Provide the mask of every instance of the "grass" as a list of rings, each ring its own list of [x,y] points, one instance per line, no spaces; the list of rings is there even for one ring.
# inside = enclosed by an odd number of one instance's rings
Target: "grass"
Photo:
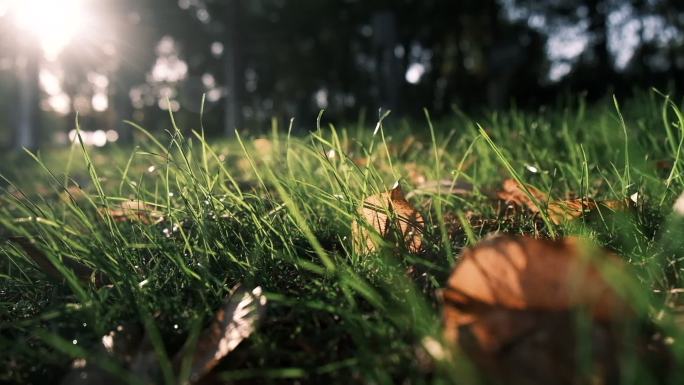
[[[0,207],[0,235],[31,237],[60,274],[56,278],[45,273],[13,242],[2,242],[0,252],[0,383],[51,383],[66,372],[73,358],[88,357],[129,384],[138,381],[117,362],[104,359],[96,354],[101,337],[121,324],[141,325],[149,336],[163,371],[158,381],[169,384],[177,382],[169,357],[207,323],[233,285],[262,286],[270,305],[260,329],[216,368],[217,379],[242,383],[319,383],[420,384],[470,383],[477,377],[472,368],[460,363],[441,364],[425,341],[441,341],[440,304],[435,291],[443,287],[460,250],[493,231],[546,236],[580,234],[614,250],[630,264],[644,295],[640,310],[674,340],[672,349],[678,358],[684,357],[681,302],[682,270],[684,220],[671,213],[673,201],[684,190],[683,167],[684,118],[673,100],[652,92],[625,102],[586,106],[583,102],[531,112],[514,110],[493,112],[475,120],[461,113],[436,122],[399,123],[381,119],[375,127],[338,128],[325,123],[324,114],[309,135],[297,136],[274,124],[271,135],[259,139],[237,134],[231,140],[208,143],[202,132],[176,127],[171,119],[168,133],[152,136],[141,128],[135,150],[115,147],[97,151],[76,144],[67,150],[51,150],[30,155],[10,155],[0,168],[4,181]],[[411,201],[426,216],[425,249],[417,256],[388,244],[369,256],[353,252],[350,226],[364,197],[386,190],[398,178],[406,191],[414,191],[416,174],[428,180],[449,179],[474,185],[475,194],[470,198],[436,191],[415,193]],[[556,197],[589,196],[598,199],[624,199],[638,195],[638,209],[631,213],[604,213],[596,220],[578,220],[556,225],[545,216],[519,215],[514,221],[502,219],[483,193],[512,176]],[[162,222],[116,221],[109,211],[129,199],[141,200],[163,214]],[[109,284],[101,287],[78,279],[67,261],[83,263],[104,277]],[[623,383],[645,383],[643,376],[633,375],[625,363]],[[467,222],[469,211],[488,219],[484,227]],[[407,276],[409,267],[420,273]]]

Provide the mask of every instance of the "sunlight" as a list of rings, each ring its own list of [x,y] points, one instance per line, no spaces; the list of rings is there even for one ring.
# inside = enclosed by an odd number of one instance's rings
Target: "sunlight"
[[[5,8],[13,18],[18,28],[31,34],[39,41],[47,59],[54,60],[59,54],[78,34],[83,32],[83,28],[88,15],[85,4],[88,0],[0,0],[0,8]]]

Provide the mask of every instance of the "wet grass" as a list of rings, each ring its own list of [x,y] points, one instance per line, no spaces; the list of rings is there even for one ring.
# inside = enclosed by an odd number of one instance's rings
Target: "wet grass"
[[[587,108],[581,101],[563,108],[542,109],[534,113],[513,110],[493,113],[476,120],[461,114],[437,122],[382,123],[372,126],[333,127],[321,116],[308,135],[291,136],[287,127],[274,126],[271,134],[259,139],[237,134],[229,140],[205,141],[202,132],[175,126],[171,119],[167,133],[151,136],[140,127],[136,147],[95,150],[75,144],[69,149],[5,156],[0,205],[0,319],[0,383],[53,383],[67,372],[73,359],[85,356],[96,360],[101,337],[122,324],[140,325],[150,337],[162,370],[160,383],[178,382],[169,357],[207,323],[233,285],[262,286],[271,305],[257,332],[215,369],[215,379],[240,383],[471,383],[474,375],[470,368],[438,361],[424,341],[441,341],[440,303],[435,292],[443,286],[460,249],[495,231],[546,236],[580,234],[614,250],[628,262],[644,294],[643,313],[671,339],[675,357],[684,357],[681,298],[684,219],[672,213],[673,202],[684,189],[682,150],[684,119],[677,104],[655,92],[623,103],[604,102]],[[387,189],[398,179],[408,193],[422,182],[444,180],[472,184],[474,193],[467,197],[434,190],[413,194],[411,201],[426,217],[423,252],[415,256],[388,243],[369,256],[352,251],[351,228],[364,197]],[[553,224],[546,215],[519,214],[514,218],[501,218],[485,193],[499,187],[502,179],[513,177],[557,198],[589,196],[598,199],[637,200],[636,210]],[[143,201],[163,219],[118,221],[113,212],[121,203],[131,199]],[[30,238],[57,271],[49,275],[11,237]],[[105,365],[124,382],[137,382],[121,363],[114,360]],[[84,279],[68,266],[85,265],[95,272]],[[487,219],[484,224],[469,223],[463,218],[472,213]],[[624,375],[624,383],[643,383],[643,377]]]

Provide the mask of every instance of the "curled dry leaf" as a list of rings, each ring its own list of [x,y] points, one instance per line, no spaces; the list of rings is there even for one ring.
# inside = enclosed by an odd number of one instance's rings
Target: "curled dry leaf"
[[[273,143],[268,139],[263,138],[255,139],[253,143],[255,151],[258,156],[263,159],[267,159],[271,157],[273,152]]]
[[[662,160],[658,160],[655,164],[656,169],[660,171],[662,171],[669,172],[674,166],[674,162],[670,160],[666,160],[664,159]]]
[[[151,205],[139,200],[129,200],[123,202],[117,206],[113,207],[108,210],[102,209],[101,213],[110,215],[115,220],[119,222],[139,222],[145,224],[156,224],[162,222],[164,219],[163,213],[157,210]]]
[[[608,325],[632,319],[633,312],[604,276],[609,274],[624,279],[624,266],[616,256],[604,250],[592,247],[575,238],[569,238],[559,241],[543,240],[521,237],[501,236],[484,241],[472,248],[465,250],[449,279],[447,288],[443,292],[444,304],[445,339],[458,345],[479,365],[498,375],[514,376],[510,382],[551,383],[562,383],[573,376],[575,319],[572,315],[576,309],[585,309],[588,319],[593,320],[591,334],[597,351],[608,359],[612,344]]]
[[[505,179],[501,190],[495,194],[497,198],[503,201],[508,205],[512,205],[525,208],[535,214],[540,212],[539,204],[546,208],[549,219],[555,224],[559,224],[565,221],[573,220],[581,217],[586,214],[605,208],[614,211],[623,211],[628,209],[633,206],[633,202],[629,199],[625,200],[615,200],[597,201],[591,198],[581,198],[562,200],[551,200],[547,194],[531,186],[526,185],[529,196],[524,189],[515,179]],[[534,199],[530,199],[530,194]]]
[[[46,275],[55,280],[60,282],[64,280],[64,276],[53,264],[50,259],[46,256],[44,252],[37,247],[35,241],[25,237],[9,237],[9,241],[19,246],[26,254]],[[61,260],[63,267],[72,271],[76,278],[85,283],[91,282],[98,286],[106,285],[106,278],[101,274],[97,274],[89,267],[66,257]]]
[[[195,383],[208,373],[226,356],[255,331],[257,324],[263,316],[267,300],[263,294],[260,286],[250,291],[238,287],[225,301],[223,306],[216,314],[210,325],[200,336],[192,354],[192,358],[189,378],[191,383]],[[174,362],[179,368],[184,356],[193,349],[186,345],[174,358]]]
[[[80,201],[84,200],[87,196],[86,192],[84,192],[79,186],[75,185],[70,185],[59,194],[59,199],[63,202],[67,203]]]
[[[237,287],[226,299],[209,326],[199,337],[196,344],[187,344],[174,356],[173,363],[176,374],[180,373],[183,362],[187,355],[191,355],[190,360],[189,383],[194,384],[204,379],[209,372],[244,340],[252,334],[264,313],[267,301],[260,286],[250,291]],[[120,326],[101,337],[101,346],[95,352],[100,358],[113,357],[126,367],[136,378],[146,384],[161,383],[161,367],[149,336],[141,328],[134,325]],[[73,362],[72,367],[62,381],[63,385],[116,384],[122,382],[110,373],[89,362],[89,358],[79,358]]]
[[[419,165],[414,162],[410,162],[403,165],[404,170],[409,181],[414,185],[419,186],[424,184],[428,181],[426,176],[424,172]]]
[[[503,181],[502,190],[496,193],[497,198],[506,202],[506,203],[524,207],[535,213],[539,212],[539,208],[535,202],[530,198],[530,194],[538,203],[543,204],[548,200],[548,195],[531,186],[526,185],[528,195],[523,187],[520,183],[513,179],[507,179]]]
[[[143,330],[139,327],[132,324],[118,326],[103,336],[100,345],[91,353],[102,361],[113,358],[126,366],[130,366],[139,356],[144,355],[153,359],[148,359],[156,369],[156,357],[152,348],[143,336]],[[118,384],[122,382],[120,378],[93,363],[90,357],[81,357],[73,361],[70,369],[61,380],[61,385],[101,385]],[[149,376],[143,377],[136,373],[140,379],[151,380]]]
[[[684,193],[682,193],[677,199],[674,204],[673,206],[673,210],[677,215],[684,216]]]
[[[549,203],[547,210],[549,217],[554,224],[559,224],[565,221],[576,219],[584,215],[603,209],[607,209],[611,211],[625,211],[633,207],[632,201],[628,199],[624,200],[613,200],[599,201],[589,198],[554,201]]]
[[[355,252],[360,253],[368,253],[376,250],[377,246],[369,228],[374,230],[385,240],[400,244],[411,252],[416,253],[420,251],[422,244],[422,235],[424,231],[424,221],[422,216],[405,198],[400,186],[396,184],[392,190],[371,196],[365,199],[363,207],[358,211],[367,224],[361,224],[356,221],[352,224],[352,236]]]

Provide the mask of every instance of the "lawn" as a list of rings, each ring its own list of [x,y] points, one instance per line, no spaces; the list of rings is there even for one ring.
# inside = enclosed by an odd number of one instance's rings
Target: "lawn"
[[[672,362],[684,362],[684,302],[682,270],[684,218],[673,211],[673,204],[684,189],[682,151],[684,120],[677,102],[653,92],[627,100],[607,100],[588,106],[581,100],[532,112],[514,109],[470,116],[456,111],[450,118],[412,121],[389,118],[333,127],[322,113],[307,135],[291,135],[287,126],[274,124],[270,134],[257,137],[242,133],[226,140],[205,140],[201,129],[175,126],[170,117],[167,132],[152,136],[138,127],[136,147],[85,148],[76,142],[70,149],[46,149],[35,154],[6,154],[1,165],[0,230],[0,383],[55,383],[66,376],[65,383],[107,383],[80,377],[84,364],[113,383],[194,383],[191,350],[227,296],[260,287],[266,305],[253,332],[201,379],[204,383],[417,384],[478,383],[482,374],[459,350],[444,341],[441,292],[461,251],[495,232],[544,238],[581,236],[613,251],[627,264],[635,298],[628,298],[642,323],[667,345]],[[388,191],[397,181],[425,223],[419,249],[398,242],[378,241],[372,251],[354,248],[353,223],[365,223],[359,209],[366,197]],[[598,202],[632,202],[627,209],[552,218],[547,202],[540,202],[541,210],[504,210],[492,200],[506,179],[516,180],[555,200],[590,198]],[[679,383],[681,366],[668,373],[634,360],[619,359],[619,383]],[[111,354],[102,348],[103,337],[118,329],[119,335],[143,346]],[[147,362],[143,370],[130,363],[136,356]]]

